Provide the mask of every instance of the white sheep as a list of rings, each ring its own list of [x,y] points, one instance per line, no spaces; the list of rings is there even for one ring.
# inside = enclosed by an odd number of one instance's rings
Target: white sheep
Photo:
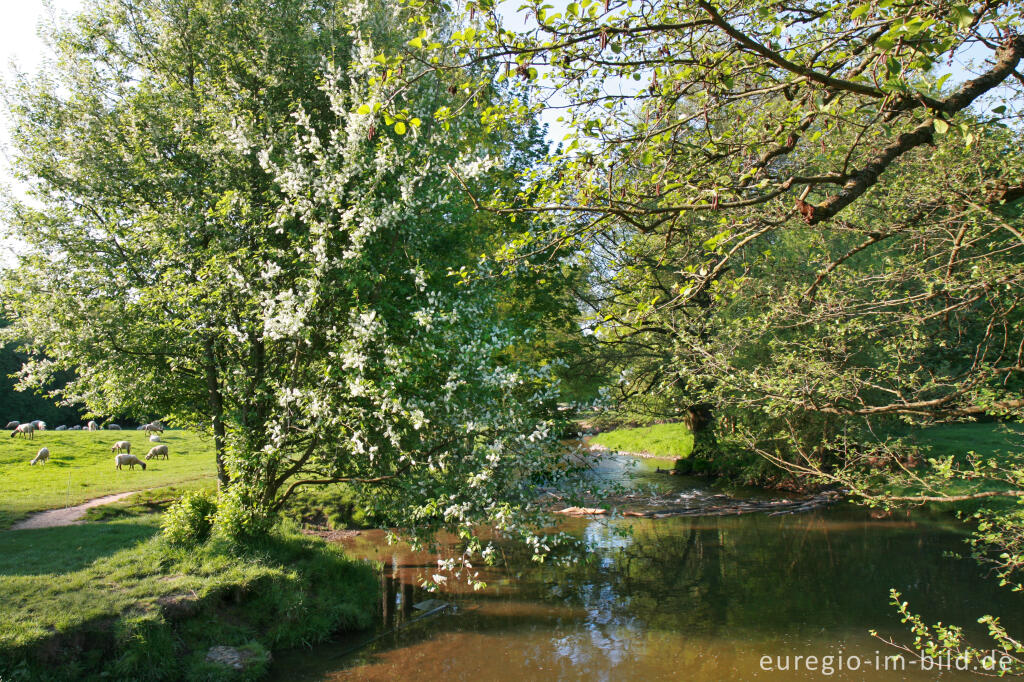
[[[33,460],[31,460],[30,465],[40,464],[44,463],[49,459],[50,453],[49,448],[44,447],[39,450],[37,454]]]
[[[167,445],[159,445],[152,447],[145,457],[147,460],[157,458],[169,459],[169,451]]]
[[[90,420],[86,425],[86,429],[90,431],[95,431],[99,430],[99,428],[98,424],[94,421]]]
[[[134,466],[137,464],[141,465],[142,469],[146,470],[146,464],[134,455],[128,454],[119,454],[115,456],[116,468],[120,470],[126,464],[130,470],[134,470]]]
[[[163,426],[158,421],[154,421],[143,425],[141,429],[149,433],[153,433],[157,432],[162,434],[164,430]]]
[[[71,426],[69,430],[81,430],[84,428],[80,425]]]
[[[47,426],[45,422],[41,420],[34,420],[31,422],[35,427],[36,429],[42,431],[46,430]]]
[[[8,422],[5,428],[8,429],[13,429],[17,428],[20,424],[20,422],[15,420],[11,420],[13,421]]]
[[[107,430],[121,430],[121,426],[115,423],[111,423],[113,424],[109,424],[104,427]]]
[[[156,443],[161,442],[161,438],[158,434],[153,434],[149,436],[149,440],[150,442],[154,442]]]
[[[27,424],[22,424],[15,428],[11,434],[12,438],[19,434],[30,439],[34,439],[34,432],[36,429],[35,425],[31,423],[25,423]]]
[[[57,427],[56,426],[55,431],[63,431],[68,430],[68,427],[65,425],[61,425]]]
[[[111,447],[111,452],[124,452],[130,454],[131,448],[131,442],[124,440],[122,441],[118,441]]]

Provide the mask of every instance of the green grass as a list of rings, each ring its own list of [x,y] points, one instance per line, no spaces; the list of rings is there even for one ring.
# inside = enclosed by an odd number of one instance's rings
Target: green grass
[[[116,470],[110,448],[117,440],[129,440],[132,445],[132,452],[142,459],[152,445],[144,432],[133,431],[52,431],[36,432],[33,440],[0,436],[0,527],[5,528],[31,512],[77,504],[104,495],[180,483],[186,481],[215,476],[216,470],[212,441],[189,431],[166,431],[161,442],[169,446],[170,459],[148,461],[146,470]],[[50,450],[50,460],[45,464],[32,467],[29,463],[43,445]]]
[[[158,534],[157,514],[145,514],[111,522],[48,529],[0,532],[0,660],[0,679],[88,680],[101,675],[113,679],[235,679],[224,670],[211,668],[203,659],[210,645],[247,646],[261,656],[268,650],[296,647],[325,639],[340,629],[361,629],[373,624],[378,589],[376,576],[370,565],[348,561],[335,546],[289,531],[281,532],[257,545],[240,549],[217,539],[190,550],[170,548]],[[248,677],[256,677],[263,671],[259,665]]]
[[[1024,425],[1018,424],[991,422],[961,423],[939,425],[917,430],[905,430],[892,434],[905,438],[908,444],[920,446],[924,457],[942,459],[952,456],[955,463],[968,470],[967,455],[972,452],[985,461],[994,461],[998,466],[1010,469],[1019,469],[1024,463]],[[936,484],[937,490],[948,495],[961,495],[984,491],[1005,490],[1010,487],[1006,482],[984,479],[966,480],[959,476]],[[956,509],[969,512],[984,506],[995,506],[1011,509],[1017,506],[1016,499],[996,499],[973,502],[939,504],[933,505],[938,509]],[[916,484],[903,486],[891,486],[891,492],[904,495],[923,494],[936,494],[934,489],[925,490]]]
[[[619,429],[599,434],[590,440],[591,444],[600,445],[616,451],[668,458],[686,458],[693,450],[693,435],[684,424],[676,423],[674,424],[661,424],[647,427],[627,429]]]
[[[119,520],[141,517],[161,513],[172,503],[178,499],[187,491],[203,491],[211,494],[217,490],[217,482],[215,478],[210,477],[169,486],[145,490],[113,503],[87,509],[83,521],[91,522]]]
[[[929,449],[929,456],[953,456],[961,458],[971,451],[985,457],[998,456],[1024,451],[1024,424],[1002,424],[990,422],[988,423],[967,423],[938,425],[910,433],[911,440]]]

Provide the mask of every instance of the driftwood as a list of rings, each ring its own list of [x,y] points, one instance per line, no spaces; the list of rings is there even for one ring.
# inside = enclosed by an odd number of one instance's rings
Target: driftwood
[[[604,515],[608,514],[608,510],[599,508],[575,507],[569,507],[564,509],[555,511],[555,513],[573,516]]]

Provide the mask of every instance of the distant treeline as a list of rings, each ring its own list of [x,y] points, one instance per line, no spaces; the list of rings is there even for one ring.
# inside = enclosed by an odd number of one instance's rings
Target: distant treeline
[[[12,342],[0,347],[0,421],[0,428],[12,419],[23,422],[39,419],[45,421],[51,428],[63,424],[71,425],[83,422],[84,406],[56,406],[54,399],[38,394],[33,391],[15,391],[17,379],[11,376],[19,371],[27,356],[17,351],[18,343]],[[6,321],[0,319],[0,327],[8,325]]]

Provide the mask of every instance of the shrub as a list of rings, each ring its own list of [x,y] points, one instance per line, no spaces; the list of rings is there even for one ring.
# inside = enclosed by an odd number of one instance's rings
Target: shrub
[[[164,516],[161,524],[163,537],[172,545],[185,546],[197,544],[205,541],[209,537],[213,522],[213,518],[217,511],[217,505],[208,495],[197,491],[191,491],[186,493],[175,503],[170,506]]]

